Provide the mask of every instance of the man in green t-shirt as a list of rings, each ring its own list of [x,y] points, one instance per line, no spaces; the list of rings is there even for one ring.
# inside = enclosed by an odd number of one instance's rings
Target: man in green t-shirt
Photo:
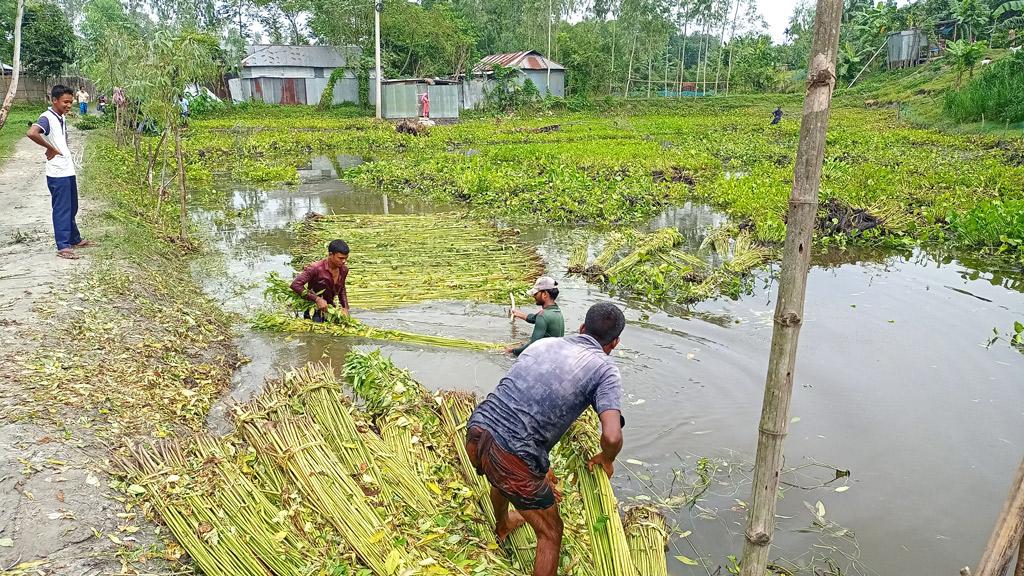
[[[545,337],[564,337],[564,319],[560,310],[555,301],[559,292],[556,281],[550,277],[541,277],[536,280],[533,288],[527,293],[533,296],[537,305],[541,306],[541,310],[534,314],[527,314],[518,310],[513,310],[511,315],[534,325],[534,330],[529,341],[518,347],[513,347],[506,349],[507,353],[518,356],[531,344]]]

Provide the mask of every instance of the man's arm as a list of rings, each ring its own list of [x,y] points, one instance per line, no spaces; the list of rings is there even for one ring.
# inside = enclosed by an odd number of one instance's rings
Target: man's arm
[[[347,294],[347,271],[346,274],[346,278],[342,280],[341,291],[340,289],[339,300],[342,308],[346,314],[348,314],[349,308],[349,302]]]
[[[511,353],[517,356],[523,352],[528,346],[544,337],[547,331],[547,322],[543,315],[535,315],[534,329],[532,334],[530,340],[519,347],[512,350]]]
[[[588,469],[592,470],[595,465],[600,466],[610,478],[614,472],[614,461],[621,450],[623,443],[621,411],[612,409],[603,411],[600,415],[601,427],[601,452],[594,456],[588,462]]]
[[[300,274],[296,276],[290,286],[293,292],[305,299],[316,304],[319,310],[325,310],[327,307],[327,302],[321,297],[317,295],[311,290],[307,290],[306,286],[312,276],[312,266],[307,266]]]
[[[60,151],[49,143],[44,137],[44,128],[37,123],[33,123],[30,127],[26,135],[31,140],[46,149],[46,158],[50,160],[59,155],[61,155]]]

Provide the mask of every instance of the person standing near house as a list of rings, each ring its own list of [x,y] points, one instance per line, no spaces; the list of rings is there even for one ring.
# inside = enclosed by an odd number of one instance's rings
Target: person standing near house
[[[78,91],[75,95],[75,99],[76,99],[79,105],[79,111],[80,115],[85,116],[88,112],[88,107],[90,96],[84,87],[80,86]]]
[[[107,103],[107,99],[105,95],[101,93],[98,99],[97,106],[97,110],[101,115],[105,114],[106,110]]]
[[[74,99],[74,93],[68,86],[56,85],[51,90],[51,105],[28,130],[27,137],[45,149],[46,165],[45,171],[48,188],[51,194],[52,218],[58,257],[69,259],[79,259],[74,248],[82,248],[94,245],[90,240],[83,240],[76,223],[76,217],[78,210],[78,194],[75,168],[68,143],[66,115],[71,109]]]
[[[429,93],[426,91],[420,95],[421,117],[424,118],[429,118],[430,114],[430,106]]]
[[[183,125],[187,126],[190,112],[190,105],[188,99],[182,94],[179,98],[178,104],[180,109],[180,113]]]

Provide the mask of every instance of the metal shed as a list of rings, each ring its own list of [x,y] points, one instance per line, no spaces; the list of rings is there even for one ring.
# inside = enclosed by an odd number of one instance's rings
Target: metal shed
[[[358,102],[358,79],[356,75],[355,64],[361,55],[358,47],[270,45],[252,45],[247,47],[247,54],[242,60],[242,66],[237,78],[231,78],[228,82],[232,99],[236,101],[259,100],[269,104],[317,104],[333,71],[338,68],[346,68],[345,76],[336,83],[333,92],[333,103]]]
[[[926,60],[928,56],[929,42],[927,36],[917,29],[892,32],[888,37],[888,42],[887,46],[888,52],[887,64],[889,69],[900,68],[915,66]]]
[[[459,118],[460,105],[460,86],[458,82],[433,79],[423,79],[414,78],[387,80],[382,81],[382,116],[389,119],[420,118],[419,96],[426,91],[430,101],[430,118],[435,119]],[[371,76],[369,100],[375,100],[375,86]]]
[[[484,92],[493,86],[491,72],[495,65],[518,69],[520,73],[520,82],[524,82],[528,78],[536,85],[542,97],[551,96],[565,97],[565,67],[545,57],[538,52],[533,50],[510,53],[488,55],[473,67],[473,77],[465,80],[463,87],[463,107],[468,108],[475,108],[483,102]]]

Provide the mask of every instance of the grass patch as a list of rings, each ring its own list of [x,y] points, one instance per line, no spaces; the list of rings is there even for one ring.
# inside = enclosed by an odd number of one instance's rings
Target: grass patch
[[[45,107],[41,105],[37,106],[18,105],[11,107],[7,121],[0,131],[0,164],[5,163],[11,156],[16,145],[25,135],[28,129],[28,123],[37,120]]]
[[[987,121],[1006,125],[1024,122],[1024,53],[1019,52],[1013,56],[994,63],[988,66],[960,89],[946,92],[943,103],[943,109],[950,118],[958,123]]]

